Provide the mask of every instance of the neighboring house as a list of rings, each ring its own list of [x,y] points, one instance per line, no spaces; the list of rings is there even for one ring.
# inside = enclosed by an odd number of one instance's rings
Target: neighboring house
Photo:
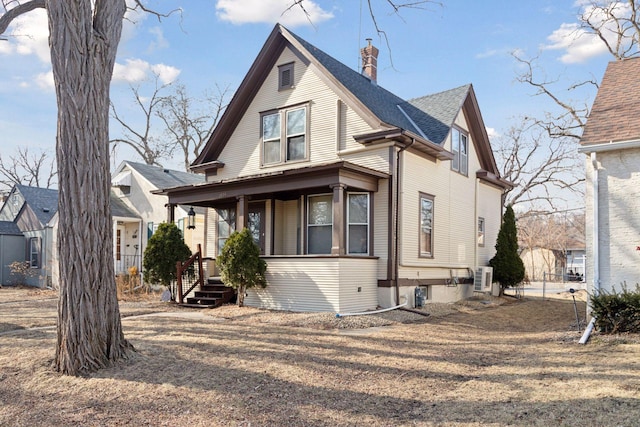
[[[580,152],[586,154],[586,180],[587,288],[590,293],[599,289],[610,291],[615,287],[619,291],[623,283],[633,286],[640,281],[640,210],[637,205],[640,198],[640,57],[609,63],[600,86],[582,135]]]
[[[526,278],[531,281],[541,281],[545,279],[548,281],[583,281],[586,269],[585,260],[585,249],[584,244],[576,243],[575,246],[564,249],[532,248],[528,248],[519,253],[525,267]]]
[[[7,197],[0,210],[0,221],[5,223],[5,227],[10,230],[11,239],[7,240],[8,234],[3,234],[1,250],[3,255],[11,253],[7,258],[2,260],[3,277],[10,263],[14,261],[28,262],[31,270],[25,277],[26,284],[42,287],[51,286],[54,280],[54,261],[52,250],[54,246],[56,217],[58,202],[58,194],[57,190],[19,185],[15,185]],[[21,235],[21,240],[16,233],[16,228]],[[8,284],[13,281],[9,279]]]
[[[161,222],[175,221],[183,233],[186,242],[195,253],[197,245],[204,243],[204,208],[195,208],[196,229],[192,230],[187,228],[187,218],[191,206],[179,206],[172,211],[167,208],[167,197],[151,193],[162,188],[184,185],[203,183],[205,177],[196,174],[172,170],[147,164],[123,161],[112,175],[112,188],[119,205],[135,213],[135,217],[118,216],[114,210],[114,239],[116,273],[126,273],[130,267],[135,266],[142,272],[142,257],[148,240]]]
[[[266,289],[249,290],[244,304],[283,310],[355,312],[406,303],[414,306],[416,290],[425,292],[428,301],[456,301],[473,295],[475,273],[492,258],[502,212],[502,195],[511,185],[500,178],[472,85],[466,85],[432,95],[406,101],[385,90],[376,81],[376,48],[370,45],[363,49],[363,74],[354,71],[279,25],[273,30],[192,169],[206,174],[207,183],[163,189],[171,206],[183,204],[210,208],[207,213],[205,256],[215,257],[231,232],[249,226],[268,265]],[[490,270],[479,270],[478,279],[478,291],[490,288]]]

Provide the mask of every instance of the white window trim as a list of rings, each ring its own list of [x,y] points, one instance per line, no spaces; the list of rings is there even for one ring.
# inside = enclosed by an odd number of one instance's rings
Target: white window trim
[[[456,127],[452,127],[451,136],[451,146],[454,157],[451,163],[451,169],[463,175],[468,176],[469,156],[469,139],[468,134],[464,131]],[[460,153],[460,143],[463,138],[465,142],[466,148],[464,155]],[[465,160],[465,166],[463,170],[462,164],[462,160],[463,156]],[[457,159],[457,166],[455,163]]]
[[[306,254],[310,254],[309,247],[309,231],[310,227],[330,227],[332,234],[333,232],[334,217],[333,214],[333,207],[330,208],[331,214],[331,220],[330,224],[310,224],[309,220],[311,199],[315,197],[319,197],[326,196],[332,197],[332,193],[324,193],[322,194],[314,194],[306,196],[306,205],[307,203],[306,212],[305,224],[306,228]],[[325,254],[312,254],[315,255],[325,255]],[[330,251],[329,251],[326,255],[330,254]]]
[[[310,114],[309,103],[304,103],[291,106],[276,110],[264,112],[260,114],[261,156],[261,167],[269,167],[278,166],[289,163],[305,162],[309,161],[310,149],[310,138],[309,133],[310,123],[309,118]],[[304,132],[290,135],[287,134],[287,125],[288,113],[297,110],[304,109],[305,113]],[[305,153],[304,158],[288,160],[288,138],[301,135],[305,135]],[[274,138],[266,140],[264,138],[264,117],[276,114],[280,114],[280,131],[278,139]],[[265,160],[265,142],[276,141],[277,139],[280,143],[279,145],[280,153],[278,162],[273,162],[267,163]]]
[[[419,198],[419,235],[418,239],[419,249],[419,257],[424,258],[434,258],[434,248],[435,244],[434,240],[435,218],[435,197],[431,195],[423,193],[420,193]],[[431,241],[430,239],[431,246],[428,251],[423,251],[422,244],[422,206],[423,200],[427,200],[431,202],[431,225],[430,229]]]
[[[346,247],[347,253],[351,255],[368,256],[370,253],[370,231],[371,213],[371,209],[370,205],[371,201],[370,194],[366,192],[348,192],[347,197],[346,234]],[[349,197],[352,195],[367,195],[367,223],[351,223],[349,219],[350,217],[350,208]],[[365,253],[355,252],[353,253],[349,251],[350,245],[349,239],[351,235],[350,230],[350,225],[359,226],[366,225],[367,250]]]

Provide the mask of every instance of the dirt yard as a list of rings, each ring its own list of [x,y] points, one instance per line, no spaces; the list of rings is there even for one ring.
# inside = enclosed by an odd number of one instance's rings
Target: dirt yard
[[[138,351],[129,361],[84,378],[64,377],[50,370],[55,339],[56,294],[46,291],[4,288],[0,290],[0,426],[456,426],[640,426],[640,336],[632,335],[606,337],[594,334],[587,345],[580,345],[573,304],[569,294],[555,299],[482,299],[454,305],[434,305],[427,307],[430,317],[399,311],[356,318],[336,319],[333,313],[315,314],[285,313],[227,306],[212,310],[193,311],[157,302],[157,298],[120,302],[125,334]],[[584,316],[584,302],[579,302],[579,315]]]

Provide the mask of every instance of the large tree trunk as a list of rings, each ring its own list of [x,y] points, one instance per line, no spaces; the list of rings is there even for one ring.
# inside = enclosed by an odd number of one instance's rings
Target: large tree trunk
[[[46,5],[49,21],[51,56],[58,104],[57,152],[59,188],[59,218],[58,241],[60,276],[60,293],[57,328],[58,336],[54,368],[64,374],[79,375],[99,369],[127,356],[132,348],[123,335],[116,293],[110,203],[110,186],[108,129],[109,88],[125,10],[125,0],[47,0]]]

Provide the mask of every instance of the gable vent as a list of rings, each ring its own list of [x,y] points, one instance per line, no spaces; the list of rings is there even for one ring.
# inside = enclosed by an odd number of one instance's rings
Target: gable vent
[[[293,87],[293,62],[288,64],[280,65],[278,68],[279,73],[278,84],[278,89],[281,90],[285,89],[289,89]]]

